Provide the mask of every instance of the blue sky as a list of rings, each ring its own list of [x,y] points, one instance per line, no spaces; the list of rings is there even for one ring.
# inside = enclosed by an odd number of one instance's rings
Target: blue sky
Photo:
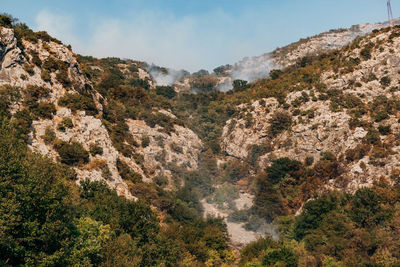
[[[220,65],[233,63],[247,56],[259,55],[303,38],[329,30],[364,23],[382,22],[387,19],[386,0],[233,0],[56,0],[1,0],[1,12],[9,13],[26,23],[35,30],[46,30],[67,44],[71,44],[74,50],[81,54],[99,57],[113,56],[141,60],[163,66],[194,71],[203,68],[210,70]],[[400,0],[392,0],[393,15],[397,18],[400,11]]]

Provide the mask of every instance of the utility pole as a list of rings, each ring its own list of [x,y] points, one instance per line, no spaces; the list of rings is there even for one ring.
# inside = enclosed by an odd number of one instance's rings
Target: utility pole
[[[387,0],[388,16],[388,20],[389,26],[392,26],[393,17],[391,5],[391,0]]]

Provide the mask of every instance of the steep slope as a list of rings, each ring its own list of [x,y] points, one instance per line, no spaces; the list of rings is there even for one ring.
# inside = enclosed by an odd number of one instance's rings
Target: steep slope
[[[384,29],[369,35],[336,52],[312,59],[303,67],[286,69],[277,77],[257,82],[250,89],[256,96],[271,95],[278,95],[278,97],[263,97],[238,106],[239,114],[227,121],[222,134],[222,148],[228,155],[245,161],[252,160],[255,165],[262,169],[270,166],[278,158],[288,158],[306,163],[316,171],[319,178],[323,180],[319,186],[315,185],[320,190],[331,190],[335,189],[354,192],[361,187],[370,186],[382,177],[396,179],[399,168],[398,146],[397,137],[400,133],[399,116],[399,92],[398,94],[400,51],[399,27],[392,29]],[[330,166],[321,166],[331,160]],[[330,152],[329,160],[325,152]]]
[[[301,59],[305,57],[319,55],[337,49],[339,49],[353,42],[357,37],[364,36],[374,31],[388,26],[388,23],[377,23],[375,24],[363,24],[352,26],[351,28],[334,30],[303,39],[299,41],[260,56],[248,57],[232,65],[222,66],[214,70],[218,80],[217,87],[221,90],[225,91],[232,88],[232,82],[237,79],[244,80],[251,82],[261,78],[267,77],[270,71],[274,69],[281,69],[297,63]],[[400,18],[393,21],[394,26],[400,24]]]
[[[18,31],[16,37],[14,29],[1,27],[0,52],[1,56],[0,85],[11,85],[22,93],[22,98],[12,106],[12,113],[21,112],[25,110],[32,113],[32,130],[29,134],[29,142],[31,149],[56,160],[72,165],[77,173],[78,182],[87,179],[94,180],[104,180],[121,194],[131,198],[131,194],[126,183],[120,174],[122,165],[128,165],[137,178],[149,182],[153,176],[166,175],[171,180],[170,172],[165,167],[170,161],[194,170],[197,166],[198,156],[202,149],[202,144],[200,140],[191,130],[179,125],[169,125],[171,133],[166,132],[162,133],[162,127],[154,125],[150,127],[142,120],[125,120],[129,128],[126,134],[131,136],[131,144],[124,144],[128,146],[136,145],[141,147],[135,149],[135,156],[130,153],[122,153],[117,150],[108,130],[102,121],[103,117],[103,108],[109,100],[93,89],[93,83],[82,72],[79,64],[77,55],[58,41],[43,33],[36,34],[27,29]],[[120,67],[125,71],[124,78],[129,79],[129,75],[135,75],[134,79],[147,83],[149,76],[142,68],[136,67],[133,72]],[[173,122],[174,115],[162,109],[152,111],[165,119],[170,117]],[[76,144],[76,149],[81,151],[81,155],[76,154],[71,144]],[[139,63],[132,63],[133,67]],[[97,153],[96,148],[100,149]]]

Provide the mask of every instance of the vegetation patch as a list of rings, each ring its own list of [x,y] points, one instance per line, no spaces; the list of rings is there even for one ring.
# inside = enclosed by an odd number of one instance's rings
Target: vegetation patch
[[[77,142],[74,142],[68,143],[64,141],[58,140],[54,142],[54,147],[58,153],[59,154],[61,163],[64,163],[68,165],[81,165],[85,164],[89,162],[89,152],[85,150],[81,144]]]

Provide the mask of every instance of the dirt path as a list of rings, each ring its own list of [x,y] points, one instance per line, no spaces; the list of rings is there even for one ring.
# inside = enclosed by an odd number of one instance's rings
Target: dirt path
[[[227,218],[230,212],[225,210],[218,209],[217,205],[213,204],[207,203],[204,198],[201,202],[203,206],[204,210],[204,216],[220,217],[224,218],[227,225],[228,231],[233,245],[238,246],[242,246],[247,244],[257,239],[260,236],[255,232],[246,230],[243,223],[228,222],[226,218]],[[252,196],[246,193],[241,193],[239,199],[235,200],[236,205],[238,209],[242,209],[250,207],[252,203]]]

